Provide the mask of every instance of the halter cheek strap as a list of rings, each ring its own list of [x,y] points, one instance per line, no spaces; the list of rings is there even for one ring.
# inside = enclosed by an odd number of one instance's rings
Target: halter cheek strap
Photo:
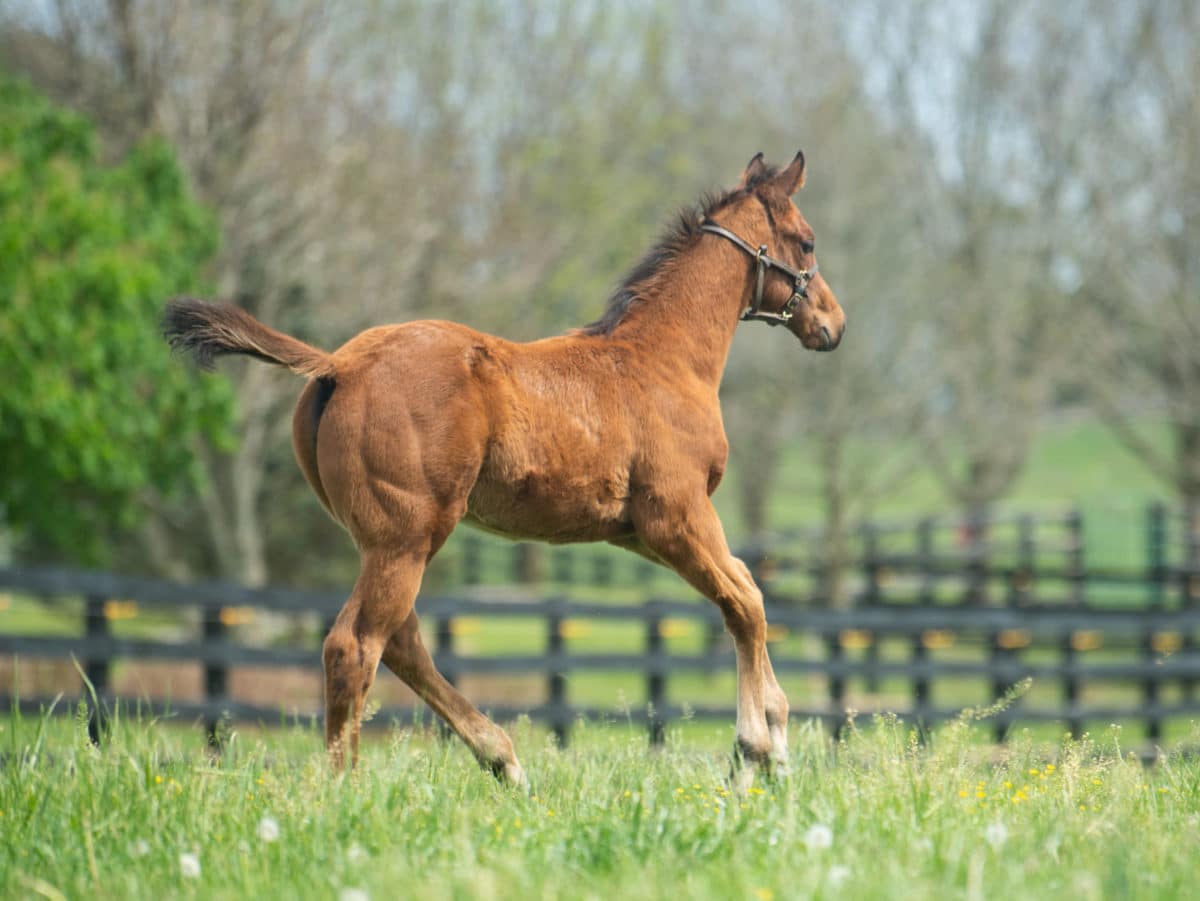
[[[815,261],[811,268],[798,270],[768,255],[766,245],[760,245],[757,249],[736,234],[708,220],[701,224],[701,230],[718,235],[732,242],[755,259],[757,270],[755,294],[752,303],[742,314],[740,318],[745,321],[762,321],[774,326],[786,323],[793,318],[794,312],[801,300],[808,298],[808,285],[819,270]],[[765,272],[769,269],[777,269],[793,278],[793,294],[778,312],[761,312]]]

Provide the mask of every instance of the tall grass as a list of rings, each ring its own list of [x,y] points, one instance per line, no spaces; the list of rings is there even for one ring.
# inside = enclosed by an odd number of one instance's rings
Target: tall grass
[[[419,898],[616,898],[709,897],[757,899],[827,897],[1194,897],[1200,848],[1200,762],[1173,754],[1148,767],[1126,754],[1120,732],[1048,744],[1021,737],[1003,749],[987,745],[971,716],[949,725],[921,745],[904,725],[886,718],[854,726],[838,742],[810,723],[793,726],[791,774],[739,796],[727,787],[728,758],[695,723],[672,731],[666,750],[651,753],[634,727],[584,725],[565,751],[526,723],[515,728],[518,751],[534,784],[529,795],[502,787],[476,767],[462,746],[401,726],[366,746],[360,769],[349,777],[329,774],[315,729],[233,732],[221,757],[208,756],[200,729],[117,714],[104,748],[89,744],[84,719],[13,716],[0,721],[0,892],[7,897],[175,898],[192,897]]]

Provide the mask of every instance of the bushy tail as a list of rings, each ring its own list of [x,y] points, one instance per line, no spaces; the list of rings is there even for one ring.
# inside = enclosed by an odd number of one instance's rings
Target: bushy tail
[[[311,377],[333,377],[334,371],[331,356],[327,353],[264,325],[244,310],[230,304],[214,304],[192,298],[180,297],[168,302],[162,320],[163,333],[173,350],[188,352],[202,369],[212,369],[214,358],[227,354],[244,354],[269,363],[285,366],[299,374]]]

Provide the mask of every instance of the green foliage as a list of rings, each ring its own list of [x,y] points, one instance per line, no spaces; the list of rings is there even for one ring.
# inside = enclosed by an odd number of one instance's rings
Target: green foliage
[[[791,777],[738,796],[727,786],[728,753],[672,730],[666,750],[651,753],[640,728],[588,726],[565,752],[531,729],[517,729],[516,744],[535,787],[531,794],[505,789],[478,767],[463,746],[400,730],[387,742],[370,740],[353,779],[330,775],[316,728],[233,735],[221,759],[207,757],[201,732],[120,720],[102,751],[88,745],[84,724],[10,719],[0,722],[0,893],[5,897],[173,898],[177,897],[400,898],[733,898],[765,901],[808,898],[1174,898],[1194,895],[1200,762],[1171,753],[1150,768],[1125,755],[1120,734],[1039,746],[1023,740],[1001,750],[979,743],[979,728],[965,721],[941,729],[923,747],[907,729],[885,718],[834,743],[817,728],[795,726]],[[728,726],[718,740],[729,748]]]
[[[133,527],[148,492],[172,492],[194,476],[191,448],[199,434],[222,438],[229,418],[228,388],[216,379],[199,384],[170,355],[158,332],[159,311],[166,296],[199,288],[198,272],[217,247],[214,219],[193,200],[170,148],[155,139],[139,145],[117,166],[102,165],[92,125],[75,113],[54,106],[21,82],[0,78],[0,385],[0,519],[34,546],[89,563],[104,562],[104,533]]]

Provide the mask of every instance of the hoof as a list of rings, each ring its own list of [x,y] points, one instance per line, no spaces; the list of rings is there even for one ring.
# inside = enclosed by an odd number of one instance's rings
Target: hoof
[[[732,788],[740,794],[745,794],[752,787],[756,771],[769,776],[772,770],[771,753],[769,747],[749,743],[739,738],[735,742],[732,758],[730,781]]]
[[[520,764],[514,759],[510,761],[501,759],[496,759],[485,764],[485,768],[489,769],[498,781],[524,790],[528,793],[529,787],[528,780],[524,771]]]

